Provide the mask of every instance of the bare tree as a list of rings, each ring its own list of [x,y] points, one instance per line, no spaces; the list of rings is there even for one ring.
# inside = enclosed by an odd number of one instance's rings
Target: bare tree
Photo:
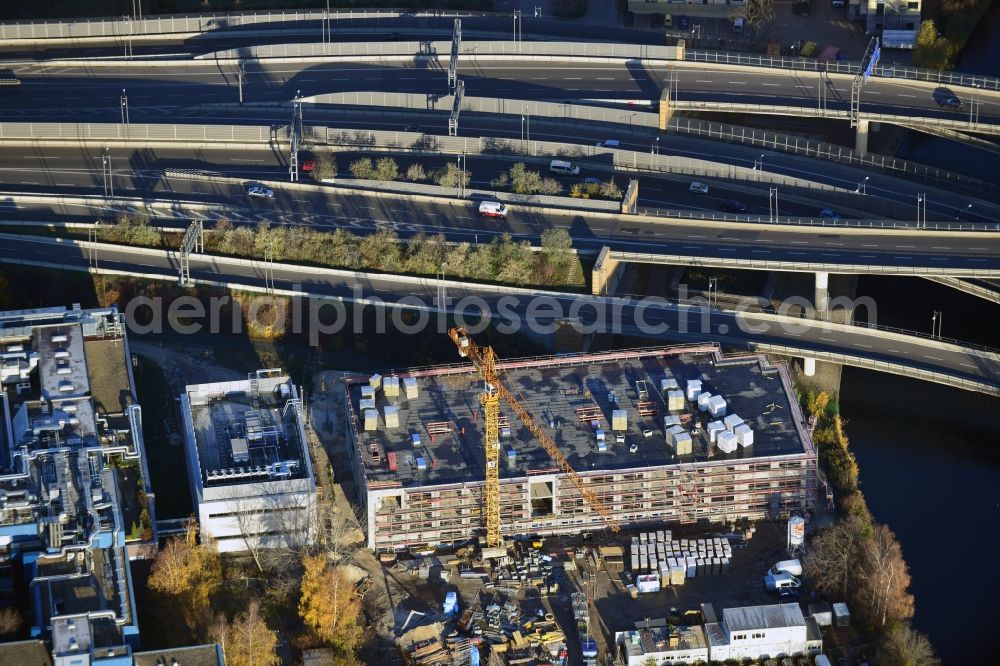
[[[842,597],[846,597],[851,589],[851,584],[864,543],[870,531],[866,523],[858,517],[848,516],[820,532],[813,540],[805,559],[805,573],[813,582],[814,587],[821,592],[832,592]]]
[[[759,34],[760,30],[768,23],[774,19],[774,0],[746,0],[745,4],[734,12],[730,18],[743,18],[746,24],[745,30],[755,37]]]
[[[21,616],[17,609],[9,607],[0,610],[0,636],[10,636],[20,631],[23,621]]]
[[[254,494],[240,494],[240,486],[235,486],[225,501],[246,550],[251,556],[258,571],[263,574],[278,570],[286,570],[298,560],[314,541],[316,513],[315,500],[309,492],[291,492],[278,481],[254,485]]]
[[[869,620],[876,626],[887,627],[897,622],[907,621],[913,616],[914,608],[913,596],[907,591],[910,583],[908,568],[903,558],[900,546],[894,534],[886,525],[874,525],[872,537],[863,544],[860,568],[860,589],[856,592],[865,605]]]
[[[900,625],[895,627],[882,637],[877,651],[878,663],[887,666],[937,666],[940,662],[935,654],[931,644],[926,636],[905,625]]]

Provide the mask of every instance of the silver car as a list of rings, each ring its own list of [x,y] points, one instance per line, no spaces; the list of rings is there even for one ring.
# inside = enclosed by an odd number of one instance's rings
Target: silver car
[[[259,185],[249,186],[247,193],[249,197],[260,198],[269,199],[273,198],[274,194],[273,190]]]

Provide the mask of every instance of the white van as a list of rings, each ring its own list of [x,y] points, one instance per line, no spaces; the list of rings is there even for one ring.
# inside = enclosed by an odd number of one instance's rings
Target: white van
[[[802,567],[800,559],[791,559],[793,560],[779,561],[771,569],[771,574],[787,573],[793,576],[802,576]]]
[[[620,141],[618,140],[610,139],[597,143],[595,147],[602,148],[620,148]]]
[[[745,19],[742,17],[737,17],[733,19],[732,28],[733,33],[740,34],[744,32]]]
[[[479,205],[478,210],[481,215],[489,217],[498,217],[503,218],[507,216],[508,208],[502,203],[494,201],[482,201]]]
[[[774,574],[769,572],[764,576],[765,590],[778,590],[799,588],[801,585],[800,581],[794,576],[785,572]]]
[[[570,162],[561,160],[552,160],[549,168],[550,172],[562,175],[570,175],[575,176],[580,173],[580,167]]]

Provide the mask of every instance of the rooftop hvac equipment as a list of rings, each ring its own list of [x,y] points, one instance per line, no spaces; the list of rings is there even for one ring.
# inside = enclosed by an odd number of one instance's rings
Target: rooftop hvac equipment
[[[711,415],[715,417],[721,417],[726,415],[727,408],[727,404],[725,400],[722,396],[716,395],[709,398],[708,405],[708,410]]]
[[[421,437],[419,433],[411,433],[411,444],[415,447],[419,447],[421,443]]]
[[[714,444],[716,443],[718,434],[726,430],[726,428],[723,422],[716,420],[708,423],[706,428],[708,433],[710,442]]]
[[[52,335],[51,341],[54,343],[62,343],[68,341],[68,335],[61,333],[56,333]]]
[[[399,378],[395,376],[391,376],[384,379],[383,390],[387,397],[398,397],[400,393],[400,389]]]
[[[737,438],[737,440],[740,446],[745,447],[753,445],[754,441],[754,433],[751,427],[745,423],[737,426],[733,431]]]
[[[603,441],[607,438],[603,430],[599,428],[595,430],[595,433],[597,441]]]
[[[670,428],[672,426],[681,424],[680,417],[676,415],[669,415],[664,418],[664,426],[665,430]]]
[[[399,427],[399,415],[398,408],[394,406],[385,406],[383,412],[386,428],[395,428]]]
[[[511,438],[511,430],[509,426],[504,426],[499,428],[499,436],[503,438]]]
[[[375,390],[379,390],[382,386],[382,377],[379,373],[375,373],[370,377],[369,381],[369,385]]]
[[[418,387],[416,378],[410,377],[403,378],[403,387],[406,399],[413,399],[418,397]]]
[[[363,411],[364,427],[364,431],[372,431],[377,430],[378,424],[378,412],[374,409],[367,409]]]
[[[623,431],[627,429],[627,414],[626,410],[617,409],[612,411],[612,430]]]
[[[597,440],[597,450],[600,452],[606,452],[608,449],[606,440],[602,438]]]
[[[735,428],[743,423],[743,419],[735,414],[729,414],[723,419],[726,429],[732,432],[735,432]]]
[[[706,392],[702,392],[697,395],[697,403],[699,410],[703,412],[708,411],[709,407],[709,402],[712,397],[710,393]]]
[[[427,470],[427,460],[423,457],[416,457],[415,462],[417,470]]]
[[[58,359],[64,359],[70,357],[69,351],[64,348],[57,348],[53,353],[53,358]]]
[[[368,385],[363,385],[361,388],[361,396],[363,399],[374,398],[375,396],[375,390],[372,386]]]
[[[244,438],[231,438],[230,443],[233,461],[235,463],[248,463],[250,458],[247,440]]]
[[[361,410],[374,409],[376,406],[376,401],[372,398],[363,398],[360,400],[359,407]]]
[[[68,380],[61,380],[58,385],[58,389],[60,392],[67,393],[74,391],[74,386],[72,382]]]
[[[512,448],[507,448],[506,453],[508,464],[513,465],[516,461],[516,451]]]
[[[686,386],[686,391],[687,399],[694,402],[702,391],[702,384],[701,380],[688,380]]]
[[[716,444],[719,450],[725,453],[731,453],[736,450],[738,445],[737,443],[736,436],[732,433],[728,431],[721,431],[717,436],[717,440]]]
[[[684,394],[678,390],[669,390],[666,395],[668,411],[678,411],[683,410],[685,405]]]
[[[686,432],[681,432],[675,436],[674,444],[674,448],[677,455],[691,455],[693,448],[693,441],[691,435]]]

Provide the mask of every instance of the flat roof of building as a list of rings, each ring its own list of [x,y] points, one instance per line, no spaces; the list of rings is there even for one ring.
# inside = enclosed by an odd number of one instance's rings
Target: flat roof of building
[[[506,384],[557,444],[568,461],[578,472],[640,468],[713,460],[744,460],[811,452],[811,444],[794,421],[795,407],[787,379],[762,356],[721,357],[713,346],[692,347],[539,358],[502,363]],[[377,429],[365,431],[362,389],[368,385],[368,377],[348,378],[351,417],[368,482],[396,482],[408,486],[478,480],[484,475],[483,418],[479,399],[484,383],[470,365],[398,373],[400,388],[398,397],[376,390]],[[728,404],[727,413],[739,415],[753,430],[753,444],[726,454],[710,443],[704,424],[714,419],[686,399],[682,411],[669,412],[660,390],[663,378],[674,378],[683,392],[688,379],[701,379],[703,391],[722,395]],[[526,472],[555,469],[555,464],[510,408],[501,402],[500,478],[525,476]],[[663,417],[672,414],[690,419],[684,429],[693,435],[692,454],[677,456],[667,442]],[[613,409],[626,410],[625,444],[616,443],[611,424]],[[599,451],[592,420],[597,420],[607,437],[607,451]],[[399,427],[386,428],[385,407],[398,408]],[[417,396],[407,398],[403,383],[405,376],[417,380]],[[637,385],[646,381],[647,400],[640,400]],[[618,404],[611,404],[609,392],[614,391]],[[419,445],[413,445],[413,435],[419,435]],[[630,454],[633,443],[639,450]]]
[[[308,476],[308,466],[305,459],[305,446],[301,436],[297,412],[286,405],[295,395],[289,376],[277,375],[270,377],[190,386],[186,388],[202,477],[205,485],[246,483],[272,479],[296,479]]]
[[[723,610],[723,621],[729,632],[748,631],[773,628],[796,627],[805,627],[805,620],[800,607],[798,603],[786,603],[782,604],[729,608]]]

